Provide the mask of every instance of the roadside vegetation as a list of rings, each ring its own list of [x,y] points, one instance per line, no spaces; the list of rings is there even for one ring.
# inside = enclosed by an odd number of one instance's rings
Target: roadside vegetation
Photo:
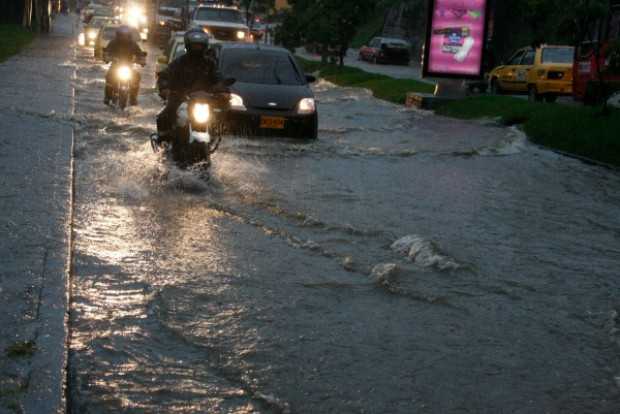
[[[21,26],[10,24],[0,24],[0,63],[6,60],[11,56],[16,54],[31,42],[34,38],[34,34]]]
[[[496,118],[502,123],[508,125],[520,124],[531,141],[550,148],[605,163],[620,166],[620,110],[614,109],[604,115],[599,107],[589,107],[558,104],[532,103],[522,99],[503,96],[481,96],[445,103],[436,110],[437,114],[463,119]]]
[[[375,74],[364,71],[360,69],[347,66],[340,67],[340,66],[311,61],[297,57],[298,62],[302,65],[307,73],[317,73],[320,77],[340,86],[344,86],[366,88],[372,91],[374,96],[381,99],[398,104],[404,104],[406,99],[406,93],[411,92],[431,93],[435,90],[433,85],[410,79],[397,79],[383,75]]]

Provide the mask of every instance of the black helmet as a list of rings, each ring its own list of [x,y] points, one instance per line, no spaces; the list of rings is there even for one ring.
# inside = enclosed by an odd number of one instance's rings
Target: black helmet
[[[207,34],[202,30],[198,29],[190,29],[184,36],[184,40],[186,52],[191,55],[192,54],[203,54],[208,49],[209,45],[209,38]]]
[[[124,25],[122,25],[117,28],[116,33],[116,37],[119,39],[130,39],[131,37],[131,30],[128,26]]]

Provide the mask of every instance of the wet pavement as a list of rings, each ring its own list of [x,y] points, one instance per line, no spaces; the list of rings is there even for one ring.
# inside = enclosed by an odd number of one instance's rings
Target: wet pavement
[[[69,251],[69,224],[70,220],[72,125],[69,121],[72,108],[72,19],[63,15],[54,22],[54,32],[50,35],[40,35],[33,44],[18,55],[0,65],[0,212],[0,334],[0,412],[55,413],[64,411],[64,392],[66,356],[67,270]]]
[[[76,56],[76,200],[69,387],[73,413],[584,413],[616,413],[620,411],[620,334],[618,329],[620,249],[620,176],[618,172],[584,164],[529,144],[519,130],[500,128],[489,122],[469,123],[406,109],[374,99],[367,91],[318,82],[314,88],[319,101],[320,129],[318,142],[228,137],[214,157],[209,181],[191,170],[182,170],[150,149],[148,139],[161,104],[154,91],[154,50],[144,73],[140,107],[124,112],[102,106],[105,66],[94,62],[86,50]]]

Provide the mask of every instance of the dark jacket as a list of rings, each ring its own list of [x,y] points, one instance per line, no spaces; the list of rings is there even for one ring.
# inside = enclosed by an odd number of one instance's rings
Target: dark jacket
[[[103,50],[107,60],[113,60],[132,61],[135,57],[137,61],[145,56],[145,52],[143,52],[136,42],[132,40],[120,40],[116,38],[109,42],[108,46]]]
[[[173,94],[179,96],[183,96],[198,91],[207,91],[213,87],[219,80],[219,76],[217,70],[217,64],[214,58],[208,56],[197,58],[186,54],[176,59],[163,71],[159,74],[158,83],[160,90],[167,89]]]

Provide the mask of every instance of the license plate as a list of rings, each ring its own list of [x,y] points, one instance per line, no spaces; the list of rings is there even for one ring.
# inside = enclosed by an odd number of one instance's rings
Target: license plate
[[[262,116],[260,122],[260,128],[269,129],[283,129],[285,128],[285,124],[286,118],[280,117],[276,117]]]

